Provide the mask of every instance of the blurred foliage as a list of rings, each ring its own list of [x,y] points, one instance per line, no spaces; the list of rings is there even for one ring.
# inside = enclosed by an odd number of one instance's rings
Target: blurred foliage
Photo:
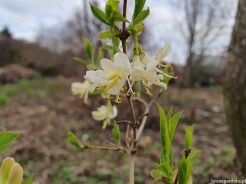
[[[37,79],[31,80],[22,80],[15,84],[8,84],[1,87],[0,92],[0,105],[6,105],[11,99],[12,98],[18,95],[23,96],[23,95],[27,96],[31,98],[36,98],[46,96],[54,95],[58,89],[63,89],[64,91],[62,84],[58,83],[57,84],[54,80],[38,78]]]

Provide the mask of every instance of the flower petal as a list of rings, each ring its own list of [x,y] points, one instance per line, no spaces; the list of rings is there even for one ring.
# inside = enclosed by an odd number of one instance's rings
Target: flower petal
[[[114,63],[110,60],[104,58],[104,60],[103,58],[100,62],[100,64],[103,70],[107,71],[111,71],[115,70],[115,68]]]
[[[114,61],[120,69],[125,69],[125,70],[130,72],[131,66],[130,62],[127,55],[123,53],[119,52],[115,54],[114,57]]]
[[[159,62],[168,55],[169,52],[171,47],[169,43],[168,43],[166,44],[165,45],[165,46],[159,50],[156,56],[156,60]]]

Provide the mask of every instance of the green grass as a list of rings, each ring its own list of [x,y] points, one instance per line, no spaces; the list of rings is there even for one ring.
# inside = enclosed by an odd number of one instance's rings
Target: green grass
[[[39,79],[29,80],[22,80],[17,83],[13,84],[9,84],[5,85],[0,88],[0,106],[6,105],[6,104],[10,102],[13,97],[18,96],[24,96],[32,98],[37,98],[55,95],[58,89],[59,90],[63,90],[64,92],[65,87],[63,83],[59,82],[59,80],[47,78],[37,78]]]

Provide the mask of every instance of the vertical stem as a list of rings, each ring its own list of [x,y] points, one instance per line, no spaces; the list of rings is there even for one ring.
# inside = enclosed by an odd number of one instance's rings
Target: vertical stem
[[[126,49],[126,22],[123,22],[122,27],[122,37],[121,41],[122,41],[123,52],[126,53],[127,52]],[[123,7],[123,16],[126,17],[127,7],[127,0],[124,0]]]
[[[128,98],[127,96],[128,101],[131,111],[133,119],[132,122],[132,127],[131,125],[133,132],[133,136],[131,142],[132,145],[130,149],[129,156],[129,184],[134,184],[135,182],[135,157],[136,139],[136,118],[132,101],[131,96],[131,94],[129,94]],[[126,43],[127,37],[128,39],[128,34],[126,28],[126,24],[124,21],[122,25],[121,39],[123,51],[125,53],[127,53]],[[123,16],[126,17],[127,9],[127,0],[124,0],[123,5]],[[128,135],[129,137],[129,134]]]
[[[135,178],[134,180],[135,176],[134,178],[135,173],[134,175],[135,171],[134,172],[135,168],[135,155],[131,154],[129,156],[129,184],[134,184],[135,182]]]

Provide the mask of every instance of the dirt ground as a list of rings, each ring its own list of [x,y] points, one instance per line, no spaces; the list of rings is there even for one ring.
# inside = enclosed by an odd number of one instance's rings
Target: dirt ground
[[[128,168],[127,161],[127,157],[122,153],[107,151],[86,150],[82,152],[79,152],[69,145],[66,140],[66,135],[68,131],[72,131],[82,140],[97,144],[107,143],[107,140],[111,140],[111,129],[102,130],[100,122],[96,122],[92,120],[90,112],[98,106],[95,106],[103,102],[98,99],[87,106],[79,99],[73,96],[70,91],[70,85],[73,79],[65,79],[61,77],[55,78],[42,78],[29,81],[22,81],[16,84],[0,86],[0,123],[1,131],[8,130],[21,131],[22,134],[8,152],[1,156],[2,158],[7,155],[15,157],[17,161],[21,163],[25,169],[25,176],[34,175],[34,184],[81,184],[85,183],[94,184],[122,184],[127,183],[127,174]],[[175,146],[174,152],[177,159],[181,156],[184,146],[184,126],[187,124],[195,124],[195,147],[202,150],[202,155],[195,164],[193,172],[194,183],[205,184],[209,183],[211,178],[235,178],[239,175],[238,166],[235,160],[235,153],[225,121],[224,115],[222,91],[220,87],[216,87],[204,89],[178,89],[174,87],[170,87],[166,93],[160,98],[159,103],[166,109],[173,106],[175,111],[183,110],[183,116],[178,128],[174,144]],[[154,164],[158,162],[160,149],[159,134],[159,126],[158,115],[155,107],[152,109],[151,116],[147,124],[146,130],[140,142],[136,167],[136,183],[141,184],[149,184],[154,183],[149,173],[153,168]],[[120,116],[123,117],[127,115],[125,109],[127,107],[122,104],[119,109]]]

